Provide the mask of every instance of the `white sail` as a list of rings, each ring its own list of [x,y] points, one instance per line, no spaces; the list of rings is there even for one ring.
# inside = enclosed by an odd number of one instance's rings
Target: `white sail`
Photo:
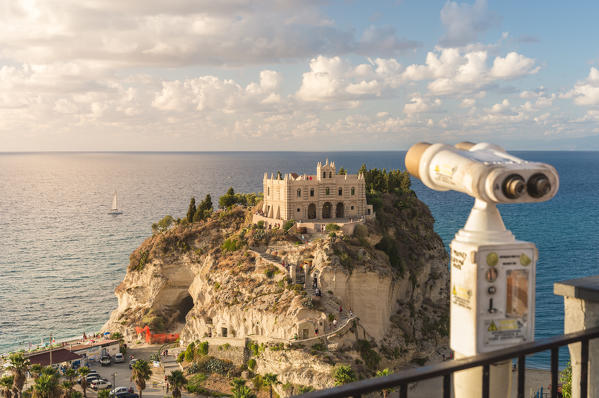
[[[112,203],[112,209],[113,211],[118,210],[118,203],[117,192],[115,191]]]

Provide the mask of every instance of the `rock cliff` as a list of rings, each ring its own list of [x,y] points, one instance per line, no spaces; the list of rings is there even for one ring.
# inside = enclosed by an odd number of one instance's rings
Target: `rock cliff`
[[[184,225],[180,223],[166,232],[154,234],[131,254],[127,275],[115,291],[119,303],[103,330],[119,331],[130,339],[136,339],[134,327],[147,325],[155,332],[179,332],[182,346],[192,341],[213,339],[250,340],[279,348],[260,352],[256,357],[258,373],[275,372],[281,382],[320,388],[332,385],[331,370],[335,364],[348,363],[365,376],[382,367],[398,368],[412,362],[421,363],[437,357],[440,350],[446,349],[448,328],[448,257],[441,240],[433,230],[433,219],[427,207],[411,193],[382,194],[376,205],[376,219],[357,226],[351,236],[340,231],[302,235],[293,227],[287,231],[277,229],[269,230],[251,222],[252,210],[240,207],[218,211],[205,221]],[[315,295],[314,280],[322,295]]]

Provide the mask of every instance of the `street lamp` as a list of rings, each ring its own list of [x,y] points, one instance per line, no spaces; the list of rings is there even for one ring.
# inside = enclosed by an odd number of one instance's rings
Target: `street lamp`
[[[116,389],[116,378],[117,372],[115,372],[112,374],[113,378],[113,391],[117,390]]]

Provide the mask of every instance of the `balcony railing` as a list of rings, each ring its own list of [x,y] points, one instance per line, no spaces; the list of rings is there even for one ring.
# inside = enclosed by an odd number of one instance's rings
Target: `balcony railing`
[[[548,350],[551,352],[551,398],[557,398],[559,348],[574,343],[581,343],[581,371],[580,384],[581,398],[587,398],[588,392],[587,386],[588,374],[589,340],[599,337],[599,326],[574,333],[542,339],[536,341],[470,357],[398,372],[391,375],[367,379],[328,389],[310,392],[301,396],[306,398],[337,397],[359,397],[363,394],[390,389],[399,389],[400,398],[408,398],[408,384],[438,377],[443,377],[443,389],[438,394],[444,398],[449,398],[451,394],[451,376],[455,372],[482,366],[482,398],[489,398],[490,374],[490,365],[512,359],[517,359],[517,398],[524,398],[526,356]]]

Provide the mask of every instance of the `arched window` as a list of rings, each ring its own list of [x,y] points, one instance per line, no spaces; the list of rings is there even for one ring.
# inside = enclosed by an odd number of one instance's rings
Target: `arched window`
[[[268,187],[267,190],[267,196],[270,196],[270,187]]]
[[[355,195],[355,187],[352,187],[351,190],[351,194],[352,196]]]
[[[297,196],[298,198],[301,197],[301,189],[297,189]]]
[[[329,172],[329,178],[332,178],[332,172]]]
[[[326,195],[330,195],[330,188],[328,187],[325,188],[325,193]]]
[[[326,178],[326,172],[323,172],[323,173],[322,177],[325,178]]]
[[[342,196],[343,192],[342,188],[338,188],[338,195],[341,196]]]

